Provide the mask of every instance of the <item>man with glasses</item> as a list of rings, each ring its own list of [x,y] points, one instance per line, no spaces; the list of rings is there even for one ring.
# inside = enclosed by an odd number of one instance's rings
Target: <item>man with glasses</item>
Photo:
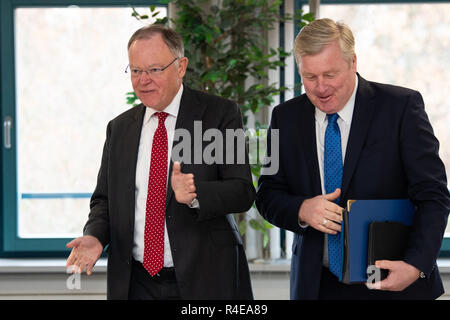
[[[125,72],[130,74],[134,91],[142,103],[118,116],[108,124],[105,144],[96,188],[91,199],[89,218],[84,228],[84,236],[71,241],[67,246],[73,249],[66,263],[81,272],[85,271],[89,274],[106,246],[108,252],[107,299],[253,299],[247,262],[241,238],[232,214],[246,211],[251,207],[255,194],[248,162],[227,164],[219,161],[208,165],[203,161],[171,162],[171,154],[177,144],[177,129],[191,134],[192,159],[198,159],[194,153],[204,149],[203,140],[198,147],[194,134],[195,123],[201,123],[202,131],[212,127],[224,133],[228,129],[242,129],[242,120],[239,108],[235,103],[190,89],[182,83],[188,64],[180,35],[167,27],[156,24],[137,30],[128,42],[129,64]]]

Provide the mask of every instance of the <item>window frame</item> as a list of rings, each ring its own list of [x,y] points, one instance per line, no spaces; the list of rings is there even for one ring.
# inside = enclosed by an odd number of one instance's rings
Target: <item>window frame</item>
[[[131,0],[1,0],[0,5],[0,44],[2,49],[0,53],[0,110],[3,122],[7,116],[12,117],[11,138],[11,148],[5,149],[4,145],[5,133],[3,128],[1,132],[2,147],[0,153],[2,168],[0,176],[2,182],[0,186],[0,201],[2,205],[0,213],[0,257],[66,257],[69,251],[65,246],[73,238],[19,238],[18,233],[18,221],[17,166],[16,123],[16,95],[15,76],[14,15],[15,9],[23,7],[55,8],[75,5],[82,8],[144,6],[155,5],[165,7],[169,13],[167,1]],[[46,198],[82,198],[90,197],[90,194],[82,193],[74,194],[53,194],[31,195],[31,197]]]

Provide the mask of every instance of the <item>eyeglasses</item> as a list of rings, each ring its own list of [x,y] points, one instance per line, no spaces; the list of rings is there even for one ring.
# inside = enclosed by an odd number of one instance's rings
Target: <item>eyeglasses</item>
[[[178,57],[173,60],[166,66],[161,68],[157,68],[155,67],[144,70],[142,70],[138,68],[132,68],[128,65],[125,70],[125,73],[128,73],[128,68],[130,72],[132,78],[136,78],[141,76],[144,72],[148,75],[159,75],[165,70],[173,64],[176,60],[181,59]]]

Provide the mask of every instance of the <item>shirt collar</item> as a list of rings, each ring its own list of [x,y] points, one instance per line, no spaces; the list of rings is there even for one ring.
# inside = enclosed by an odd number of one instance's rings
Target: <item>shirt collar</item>
[[[356,94],[358,86],[358,79],[357,75],[354,76],[356,77],[355,86],[353,92],[351,96],[345,105],[338,113],[339,117],[350,126],[352,118],[355,102]],[[315,118],[317,122],[321,124],[325,122],[326,115],[327,114],[317,108],[315,108]]]
[[[178,114],[179,109],[182,95],[184,89],[182,83],[177,93],[171,102],[163,111],[176,118]],[[146,107],[146,110],[144,118],[144,123],[147,123],[154,114],[161,111],[159,111],[154,109],[150,107]]]

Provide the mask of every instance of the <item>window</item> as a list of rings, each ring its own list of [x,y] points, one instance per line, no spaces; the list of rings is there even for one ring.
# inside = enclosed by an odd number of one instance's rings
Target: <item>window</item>
[[[127,4],[148,5],[148,1],[96,1],[85,2],[96,7],[72,5],[75,1],[63,6],[58,1],[58,7],[39,7],[39,1],[13,1],[2,1],[1,14],[2,25],[1,82],[2,95],[1,108],[4,124],[2,157],[3,169],[3,202],[1,228],[3,255],[25,255],[36,254],[55,255],[65,252],[65,242],[81,234],[89,209],[89,199],[95,186],[107,124],[112,118],[130,108],[126,103],[125,93],[133,90],[130,81],[124,71],[128,61],[126,45],[131,34],[149,21],[141,22],[131,16],[132,10]],[[160,17],[167,15],[167,6],[159,7]]]

